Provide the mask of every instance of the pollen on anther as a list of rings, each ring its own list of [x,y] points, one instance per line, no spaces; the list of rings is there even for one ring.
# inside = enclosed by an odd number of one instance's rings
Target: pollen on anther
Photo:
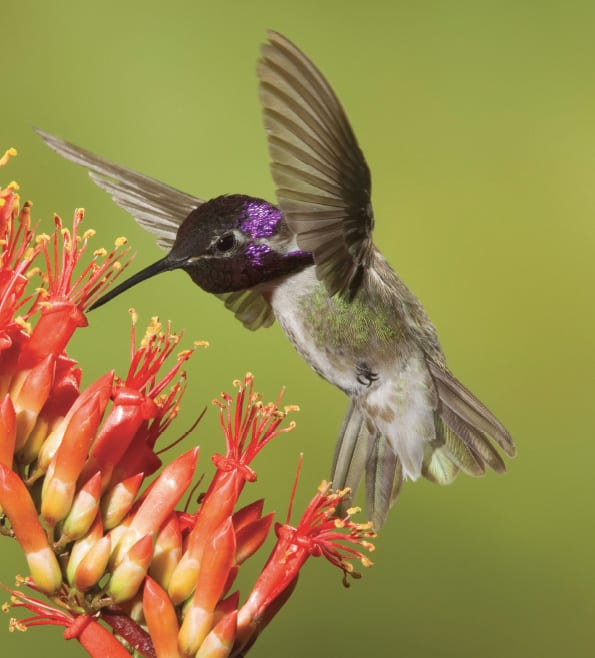
[[[32,331],[32,327],[31,323],[27,322],[22,316],[17,316],[14,320],[15,324],[16,324],[26,333],[30,335]]]
[[[114,245],[117,247],[121,247],[125,245],[128,241],[126,237],[122,236],[120,236],[114,241]]]

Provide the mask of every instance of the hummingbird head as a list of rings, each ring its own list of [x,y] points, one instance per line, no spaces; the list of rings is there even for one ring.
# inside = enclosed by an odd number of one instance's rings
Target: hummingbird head
[[[298,271],[313,263],[312,254],[296,249],[294,238],[279,209],[262,199],[237,194],[217,197],[203,203],[191,212],[180,225],[172,248],[168,255],[137,273],[114,288],[92,305],[91,309],[97,308],[138,283],[162,272],[178,269],[186,271],[195,283],[205,291],[217,294],[247,289]]]

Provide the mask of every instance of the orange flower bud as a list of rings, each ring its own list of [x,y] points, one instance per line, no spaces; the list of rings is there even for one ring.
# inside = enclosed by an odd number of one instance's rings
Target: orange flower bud
[[[88,590],[98,582],[104,574],[109,560],[111,549],[111,541],[109,535],[103,537],[93,544],[79,564],[74,574],[73,583],[77,590],[84,592]]]
[[[99,510],[99,500],[101,493],[101,473],[96,473],[78,492],[75,497],[71,508],[64,522],[62,530],[62,536],[59,543],[62,545],[79,538],[87,532],[94,520]]]
[[[101,503],[102,517],[104,526],[108,531],[118,525],[130,510],[144,477],[141,472],[121,482],[119,482],[112,487],[103,495]]]
[[[182,658],[183,655],[178,648],[178,624],[176,611],[166,592],[150,577],[146,577],[143,593],[143,611],[156,654],[158,658]]]
[[[48,542],[47,536],[40,523],[34,503],[26,487],[18,475],[4,464],[0,464],[0,505],[10,522],[14,533],[26,557],[33,580],[39,589],[48,594],[53,594],[63,581],[59,565],[55,555]]]
[[[233,648],[236,635],[238,611],[234,611],[221,619],[205,638],[197,652],[195,658],[227,658]]]
[[[16,438],[16,416],[11,397],[7,394],[0,405],[0,462],[10,467],[12,467],[14,450]]]
[[[139,589],[147,573],[152,554],[152,535],[148,534],[138,540],[123,557],[112,573],[107,590],[109,594],[115,602],[121,602],[129,600],[134,596]]]

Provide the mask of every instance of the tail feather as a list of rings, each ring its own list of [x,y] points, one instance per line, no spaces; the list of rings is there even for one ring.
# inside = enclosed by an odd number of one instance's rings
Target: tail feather
[[[355,402],[351,400],[344,418],[335,450],[332,468],[332,483],[334,488],[339,489],[350,488],[355,496],[364,472],[369,449],[369,435],[362,415],[356,407]]]
[[[503,466],[503,462],[489,442],[494,440],[508,456],[514,456],[516,451],[511,437],[507,430],[493,414],[466,388],[444,367],[435,363],[429,359],[425,359],[437,390],[439,401],[439,407],[438,412],[447,426],[468,445],[471,450],[490,459],[490,454],[495,454],[494,463],[499,463]],[[481,439],[490,446],[490,450],[477,445]]]
[[[385,522],[388,512],[399,494],[403,479],[403,475],[401,463],[391,446],[378,431],[365,420],[363,415],[354,402],[350,401],[337,442],[332,469],[332,478],[333,486],[340,489],[348,487],[352,490],[354,497],[365,471],[366,477],[366,509],[368,516],[376,528],[380,528]],[[345,509],[339,509],[340,514],[344,513]]]
[[[456,435],[475,456],[495,471],[500,473],[505,471],[505,464],[499,454],[490,442],[489,437],[484,436],[472,426],[467,423],[459,416],[448,407],[444,407],[441,411],[441,417],[446,426]]]
[[[432,449],[442,454],[444,459],[448,460],[457,467],[453,472],[451,479],[436,480],[442,484],[447,484],[451,482],[460,470],[469,475],[478,477],[485,473],[485,463],[471,450],[467,446],[444,422],[438,413],[435,413],[435,419],[436,437],[435,441],[430,444],[429,449],[430,454]],[[433,454],[428,455],[433,458]],[[423,465],[427,468],[426,464]]]
[[[422,473],[427,479],[440,484],[450,484],[460,471],[472,476],[483,476],[487,465],[496,472],[505,471],[505,463],[493,443],[501,447],[507,455],[514,456],[515,446],[509,433],[490,411],[444,368],[428,360],[428,367],[437,392],[435,415],[435,437],[425,446]],[[366,478],[366,506],[368,514],[377,529],[382,526],[400,491],[404,477],[402,464],[391,444],[365,416],[354,401],[350,401],[337,442],[333,465],[333,485],[338,488],[350,487],[355,495],[364,474]]]
[[[389,511],[399,494],[403,483],[403,471],[400,459],[393,451],[390,442],[385,440],[381,435],[377,434],[366,464],[366,505],[368,514],[376,529],[380,528],[386,520]]]

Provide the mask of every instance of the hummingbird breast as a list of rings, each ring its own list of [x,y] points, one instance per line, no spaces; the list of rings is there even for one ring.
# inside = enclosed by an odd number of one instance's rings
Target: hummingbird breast
[[[325,287],[316,277],[315,268],[311,266],[281,282],[272,292],[271,304],[278,322],[300,355],[317,373],[352,397],[367,393],[380,383],[382,373],[395,368],[400,360],[407,360],[407,355],[413,348],[411,336],[407,326],[407,319],[383,289],[370,284],[370,273],[366,275],[367,280],[352,301],[348,301],[338,296],[329,297]]]
[[[304,360],[322,377],[342,390],[355,401],[365,418],[387,439],[402,462],[404,475],[416,480],[421,472],[425,446],[435,438],[434,417],[436,394],[425,360],[425,353],[434,354],[439,360],[443,358],[434,329],[420,304],[389,267],[383,268],[384,259],[378,254],[380,267],[366,272],[362,286],[351,302],[336,295],[330,298],[325,287],[316,277],[315,267],[309,267],[281,282],[271,294],[271,304],[279,324]]]

